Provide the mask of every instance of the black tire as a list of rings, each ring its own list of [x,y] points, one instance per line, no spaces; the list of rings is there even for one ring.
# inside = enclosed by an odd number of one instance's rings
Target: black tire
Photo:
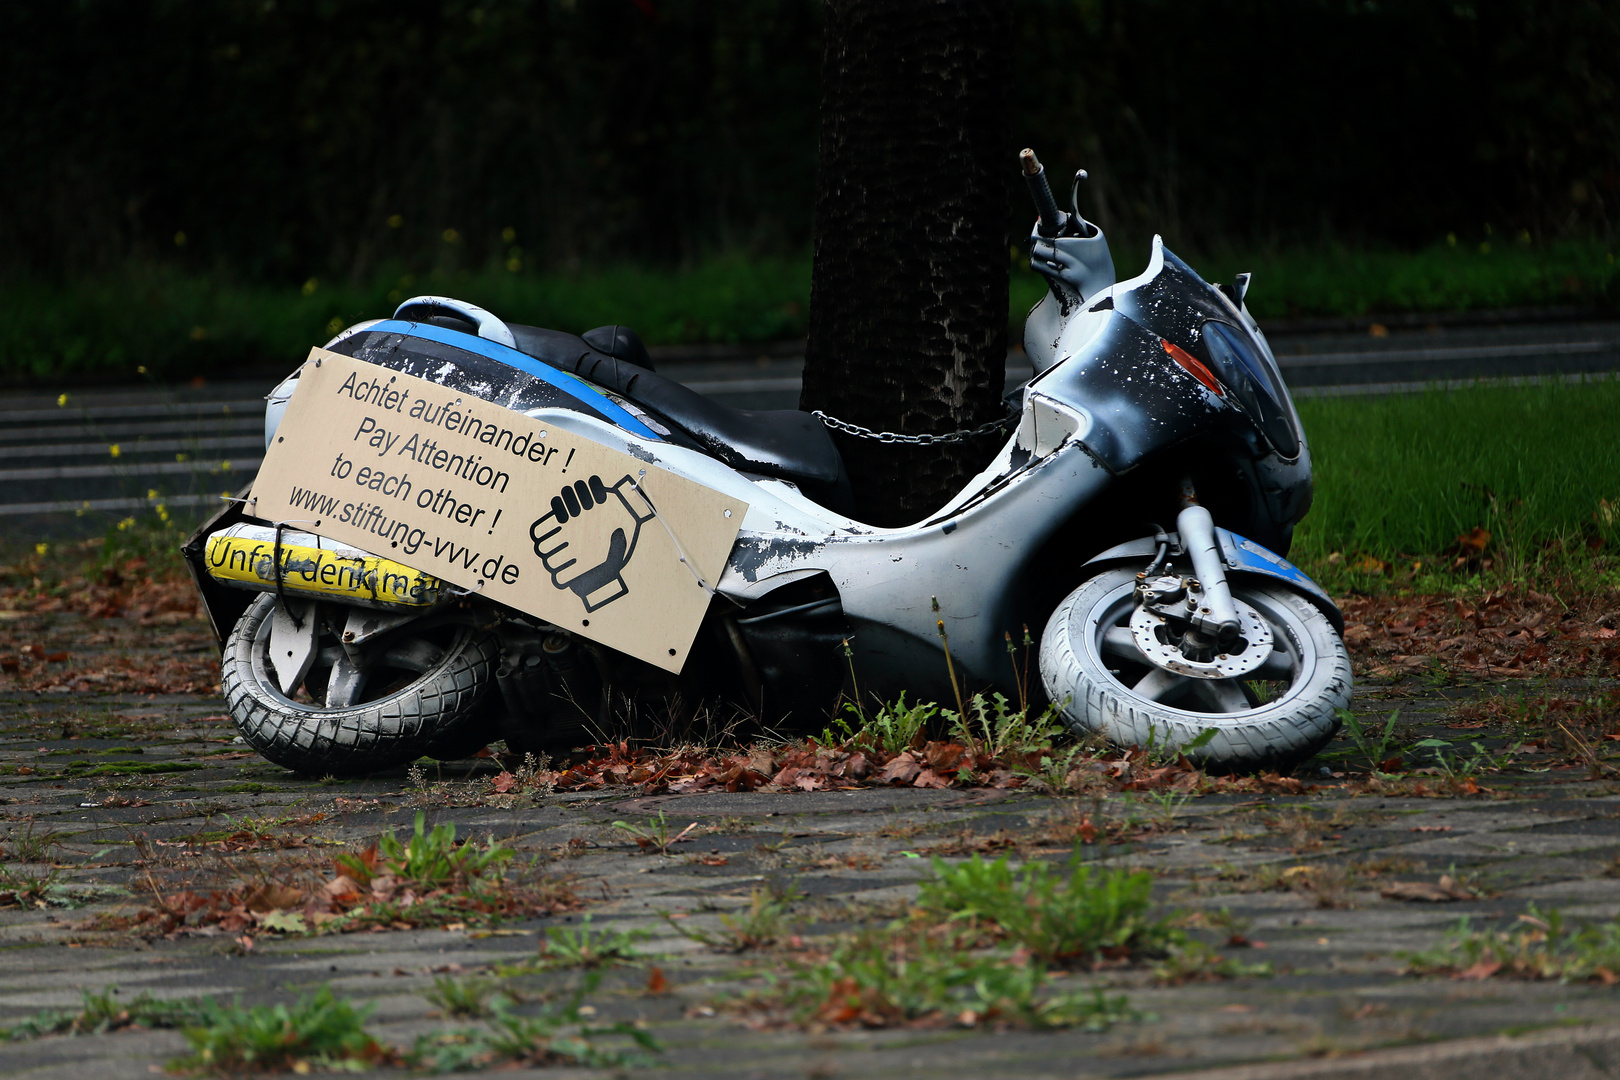
[[[304,682],[305,693],[290,698],[280,691],[268,653],[269,625],[277,600],[269,594],[257,598],[231,630],[222,661],[222,684],[228,710],[247,743],[273,763],[311,774],[358,774],[408,763],[435,747],[450,747],[465,728],[477,723],[479,703],[491,685],[498,650],[494,638],[463,625],[443,623],[418,630],[410,623],[378,642],[356,701],[330,708],[321,696],[325,683],[320,674],[331,670],[342,654],[330,627],[323,629],[321,658]]]
[[[1338,728],[1337,710],[1349,707],[1353,677],[1344,643],[1330,621],[1316,606],[1283,585],[1263,578],[1233,578],[1232,595],[1261,614],[1276,640],[1264,674],[1222,680],[1175,676],[1159,671],[1118,632],[1136,609],[1132,568],[1106,570],[1085,582],[1062,602],[1049,621],[1041,642],[1040,669],[1049,698],[1059,706],[1068,725],[1079,734],[1100,733],[1117,745],[1183,747],[1211,727],[1217,733],[1191,755],[1202,765],[1224,769],[1285,768],[1308,758],[1330,739]],[[1158,672],[1153,698],[1133,690],[1150,672]]]

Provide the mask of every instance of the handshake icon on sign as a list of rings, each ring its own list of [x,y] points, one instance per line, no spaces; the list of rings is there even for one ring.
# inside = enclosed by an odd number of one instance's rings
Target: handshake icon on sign
[[[593,612],[629,593],[622,572],[634,555],[642,526],[657,516],[643,498],[636,499],[647,509],[638,512],[624,492],[627,487],[634,490],[635,483],[628,474],[611,486],[605,485],[598,474],[562,487],[550,501],[550,511],[534,521],[529,529],[534,551],[551,577],[554,587],[575,592],[588,612]]]

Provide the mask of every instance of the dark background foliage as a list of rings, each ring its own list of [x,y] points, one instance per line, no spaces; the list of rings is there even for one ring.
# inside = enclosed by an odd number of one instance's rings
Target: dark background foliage
[[[516,259],[539,268],[609,261],[673,262],[715,249],[802,251],[810,236],[822,12],[811,0],[22,0],[8,6],[0,67],[0,271],[57,277],[153,259],[245,280],[294,282],[316,272],[365,279],[384,266],[465,268]],[[1620,6],[1609,0],[1398,0],[1016,0],[1018,46],[1007,144],[1009,232],[1021,235],[1030,216],[1013,167],[1017,148],[1034,144],[1058,175],[1084,164],[1094,178],[1082,204],[1119,236],[1161,231],[1183,248],[1332,241],[1418,246],[1446,235],[1529,229],[1539,236],[1609,234],[1620,199]]]

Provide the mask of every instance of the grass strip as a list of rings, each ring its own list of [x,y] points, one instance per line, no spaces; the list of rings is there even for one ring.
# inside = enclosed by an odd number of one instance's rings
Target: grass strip
[[[1406,395],[1304,400],[1299,408],[1311,446],[1317,498],[1296,534],[1293,556],[1334,592],[1364,586],[1406,562],[1419,561],[1418,575],[1469,578],[1488,570],[1504,580],[1544,580],[1554,571],[1576,572],[1597,584],[1620,584],[1614,553],[1620,542],[1620,381],[1477,387]]]
[[[220,274],[185,273],[159,264],[130,264],[100,277],[60,282],[29,278],[10,281],[0,295],[0,378],[59,381],[77,375],[174,378],[238,371],[245,365],[290,366],[316,345],[357,320],[387,317],[403,298],[421,294],[451,295],[472,301],[511,321],[576,332],[615,322],[634,327],[649,344],[745,343],[804,338],[808,322],[812,265],[808,253],[764,256],[722,251],[669,269],[617,264],[564,273],[511,272],[497,265],[475,271],[411,273],[397,267],[363,283],[310,277],[302,282],[248,283]],[[1483,251],[1478,244],[1438,244],[1418,252],[1325,245],[1274,250],[1252,249],[1209,254],[1179,249],[1208,279],[1229,281],[1240,270],[1255,275],[1248,303],[1259,319],[1562,305],[1611,308],[1616,302],[1616,272],[1611,245],[1596,239],[1533,244],[1510,240]],[[1047,289],[1020,244],[1011,251],[1008,321],[1011,342],[1021,340],[1023,316]],[[1122,278],[1136,275],[1146,263],[1147,243],[1116,238],[1114,256]]]

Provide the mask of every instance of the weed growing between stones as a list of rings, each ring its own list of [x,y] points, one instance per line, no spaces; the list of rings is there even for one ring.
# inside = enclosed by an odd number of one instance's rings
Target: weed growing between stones
[[[384,876],[391,877],[398,886],[425,891],[446,889],[475,890],[481,885],[500,880],[500,869],[515,856],[514,850],[498,845],[491,837],[482,849],[469,842],[457,843],[455,824],[441,823],[430,832],[425,831],[425,815],[420,811],[415,815],[413,835],[402,842],[392,830],[381,835],[374,846],[362,853],[339,855],[334,863],[359,885],[373,884]]]
[[[767,988],[730,1003],[758,1027],[794,1026],[815,1030],[842,1028],[1016,1026],[1038,1028],[1079,1027],[1101,1031],[1115,1023],[1140,1018],[1123,995],[1109,997],[1099,987],[1087,992],[1051,992],[1047,967],[1011,956],[969,952],[948,936],[930,933],[919,923],[869,929],[839,942],[817,961],[789,960],[787,976],[767,976]]]
[[[946,709],[943,714],[949,726],[949,738],[967,746],[972,755],[1022,763],[1022,771],[1029,772],[1042,755],[1051,753],[1055,743],[1068,732],[1058,718],[1058,707],[1051,706],[1033,717],[1027,705],[1015,709],[1002,694],[994,693],[989,695],[975,694],[969,699],[963,716]]]
[[[765,975],[766,986],[725,1004],[760,1026],[816,1029],[840,1027],[1080,1027],[1095,1031],[1138,1016],[1124,996],[1109,997],[1101,988],[1073,991],[1052,988],[1068,968],[1097,969],[1158,960],[1152,974],[1160,983],[1272,974],[1270,965],[1242,963],[1189,936],[1180,924],[1188,920],[1150,914],[1151,877],[1146,872],[1100,871],[1081,863],[1062,874],[1043,861],[1012,868],[1006,857],[987,863],[976,856],[954,867],[935,857],[933,881],[924,882],[918,900],[903,918],[841,938],[823,950],[803,947],[796,937],[787,976]],[[755,909],[765,906],[756,892]]]
[[[661,1048],[652,1035],[625,1021],[602,1025],[591,1022],[596,1010],[583,1004],[584,996],[597,986],[600,976],[593,971],[562,1003],[542,1003],[537,1013],[520,1016],[504,998],[491,998],[484,1026],[423,1034],[404,1056],[404,1062],[420,1070],[443,1072],[494,1067],[569,1065],[598,1068],[649,1065]],[[597,1041],[605,1036],[614,1039],[613,1045],[603,1045]]]
[[[491,1016],[502,1003],[510,1003],[511,999],[496,980],[487,976],[474,975],[461,978],[450,976],[436,976],[432,988],[421,995],[430,1003],[436,1006],[444,1017],[475,1019]]]
[[[633,963],[641,959],[635,948],[636,943],[647,939],[651,935],[645,930],[594,929],[591,915],[586,913],[578,928],[564,927],[548,927],[540,944],[538,957],[527,965],[502,970],[504,975],[522,970],[564,968],[596,968],[619,964]]]
[[[131,1028],[176,1028],[210,1023],[216,1009],[212,1002],[189,1000],[158,1000],[144,993],[128,1001],[119,1001],[116,988],[105,988],[99,992],[87,990],[82,992],[82,1004],[78,1011],[57,1010],[43,1011],[0,1031],[0,1038],[16,1041],[56,1034],[78,1035],[99,1034]]]
[[[35,831],[36,820],[31,816],[24,819],[21,828],[13,827],[8,833],[5,844],[0,847],[0,856],[13,861],[30,863],[51,861],[52,852],[62,844],[52,829],[40,834]]]
[[[696,822],[692,822],[674,836],[670,836],[669,825],[664,811],[660,810],[655,818],[650,818],[643,826],[620,820],[613,821],[610,827],[632,839],[642,850],[668,856],[672,845],[683,840],[699,826]]]
[[[50,868],[37,873],[0,866],[0,908],[12,906],[25,907],[44,907],[48,904],[60,873],[56,868]]]
[[[1449,974],[1458,979],[1512,978],[1529,979],[1556,979],[1567,982],[1597,981],[1609,986],[1620,982],[1620,920],[1569,926],[1559,910],[1543,912],[1533,904],[1507,929],[1480,929],[1464,916],[1448,933],[1440,944],[1430,949],[1399,954],[1411,974]]]
[[[225,1074],[252,1071],[309,1071],[314,1068],[350,1071],[388,1062],[397,1056],[365,1031],[364,1023],[372,1008],[337,999],[325,986],[312,995],[301,997],[291,1005],[245,1006],[213,1006],[204,1022],[182,1029],[194,1053],[171,1064],[171,1069],[181,1072]]]
[[[793,924],[791,908],[803,895],[790,885],[782,888],[761,887],[751,891],[748,905],[736,914],[724,913],[719,915],[720,931],[714,932],[686,925],[667,913],[663,913],[664,920],[681,936],[700,943],[718,952],[736,953],[773,947],[789,937]]]
[[[828,749],[844,747],[860,747],[891,756],[912,749],[925,737],[928,724],[939,714],[939,706],[933,703],[919,703],[907,706],[903,691],[895,703],[880,705],[876,712],[869,715],[856,703],[846,703],[842,714],[834,716],[819,738],[811,740]]]
[[[252,1072],[362,1071],[376,1066],[399,1065],[437,1072],[509,1065],[576,1065],[596,1068],[648,1064],[661,1049],[653,1038],[630,1023],[591,1024],[595,1010],[582,1001],[597,986],[598,976],[593,973],[560,1004],[542,1003],[535,1015],[519,1015],[517,999],[488,977],[439,978],[424,996],[447,1016],[483,1019],[484,1027],[432,1031],[419,1037],[406,1052],[377,1040],[364,1027],[373,1007],[339,999],[326,987],[287,1004],[252,1006],[201,1001],[160,1001],[143,994],[127,1002],[118,1001],[116,988],[85,993],[79,1011],[45,1011],[0,1031],[0,1038],[16,1041],[51,1035],[99,1034],[135,1028],[180,1028],[193,1052],[169,1063],[170,1072],[232,1076]],[[597,1042],[603,1036],[615,1037],[614,1046]]]
[[[1221,953],[1218,949],[1196,939],[1184,938],[1176,943],[1162,960],[1153,965],[1154,981],[1166,985],[1179,985],[1190,982],[1213,981],[1249,977],[1271,977],[1274,973],[1273,965],[1265,962],[1249,963]]]
[[[1382,857],[1337,865],[1321,862],[1286,865],[1282,863],[1266,863],[1242,867],[1225,864],[1216,865],[1214,877],[1196,878],[1187,891],[1190,895],[1208,895],[1218,893],[1294,892],[1310,899],[1317,908],[1340,909],[1355,907],[1353,892],[1382,886],[1388,875],[1409,870],[1414,866],[1409,860],[1396,857]]]
[[[1084,863],[1076,864],[1066,879],[1047,862],[1029,861],[1015,871],[1005,857],[986,863],[976,855],[952,867],[937,857],[932,860],[936,879],[922,884],[917,907],[956,924],[972,937],[1012,941],[1044,965],[1090,966],[1103,959],[1125,959],[1142,954],[1164,952],[1179,937],[1166,921],[1148,917],[1152,879],[1146,871],[1096,870]]]
[[[1361,721],[1351,710],[1341,709],[1336,711],[1346,733],[1375,776],[1384,768],[1396,769],[1400,766],[1398,760],[1394,760],[1391,752],[1396,744],[1394,740],[1399,709],[1393,711],[1381,729],[1363,725]]]
[[[527,879],[506,870],[516,853],[490,839],[484,845],[457,841],[454,824],[441,824],[427,831],[423,813],[417,812],[413,832],[402,841],[391,829],[365,850],[338,856],[333,862],[334,876],[313,888],[268,881],[208,892],[183,890],[167,895],[153,888],[153,905],[132,915],[102,915],[89,929],[128,930],[151,936],[230,933],[250,948],[252,933],[348,932],[362,929],[494,924],[508,918],[523,918],[576,908],[579,902],[566,882],[549,878]]]

